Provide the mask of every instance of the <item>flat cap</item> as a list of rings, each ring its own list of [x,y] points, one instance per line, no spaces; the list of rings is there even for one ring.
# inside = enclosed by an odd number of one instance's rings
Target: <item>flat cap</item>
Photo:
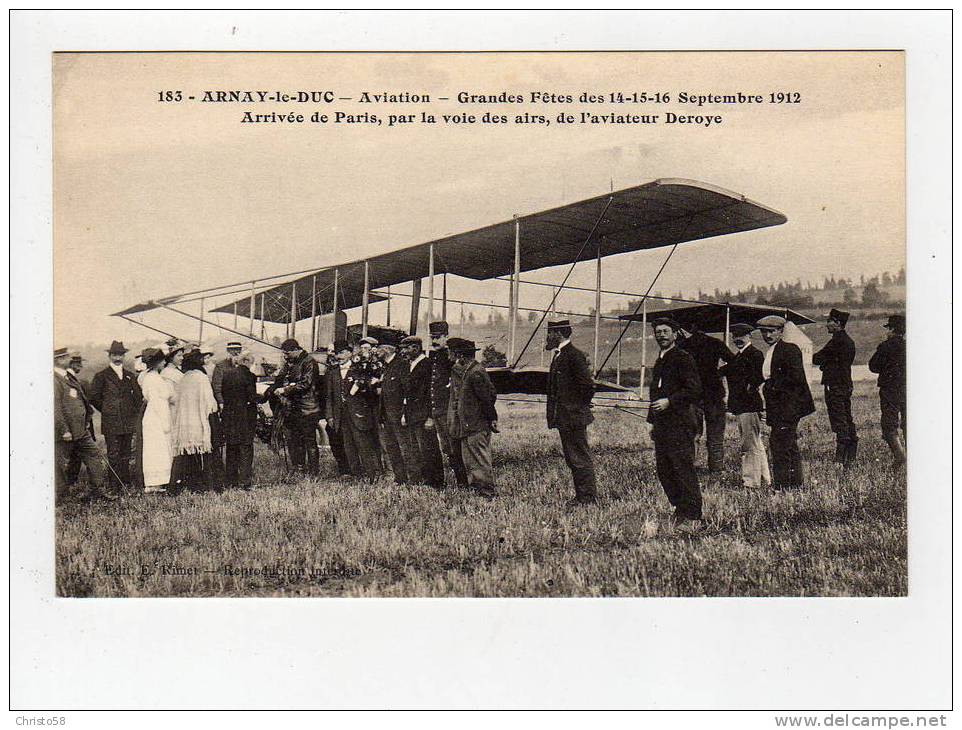
[[[666,325],[670,327],[676,332],[681,329],[681,324],[674,319],[669,317],[659,317],[651,321],[651,326],[653,329],[659,326]]]
[[[370,336],[361,338],[360,343],[363,344],[368,344],[372,346],[378,346],[380,341]]]
[[[827,318],[829,320],[837,322],[843,326],[845,326],[851,314],[834,308],[832,308]]]
[[[287,338],[281,345],[281,351],[288,352],[300,349],[302,349],[300,345],[296,339],[292,338]]]
[[[750,325],[742,323],[736,323],[730,327],[730,331],[733,336],[738,337],[746,336],[751,334],[754,328]]]
[[[758,320],[757,325],[758,329],[783,329],[787,321],[784,317],[776,315],[768,315]]]
[[[401,346],[411,345],[415,345],[423,349],[423,340],[419,337],[414,335],[403,337],[403,339],[399,342]]]
[[[449,335],[449,326],[447,321],[440,320],[429,323],[429,333],[432,335]]]

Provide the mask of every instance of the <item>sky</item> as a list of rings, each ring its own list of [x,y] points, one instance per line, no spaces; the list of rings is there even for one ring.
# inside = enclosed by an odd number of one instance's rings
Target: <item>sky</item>
[[[786,214],[787,225],[681,245],[654,288],[663,292],[736,289],[756,284],[897,271],[905,262],[904,57],[901,53],[828,53],[298,54],[58,54],[54,56],[54,272],[55,342],[69,344],[143,339],[148,332],[108,314],[150,298],[362,258],[664,177],[690,178],[726,188]],[[357,113],[523,113],[639,113],[722,114],[722,125],[401,125],[240,124],[243,111],[312,113]],[[158,101],[158,92],[177,89],[201,99],[205,90],[333,90],[337,96],[357,98],[361,92],[431,94],[429,106],[375,105],[340,100],[332,104],[227,104]],[[580,104],[576,98],[584,91],[599,94],[622,91],[710,94],[798,92],[802,103],[731,106]],[[645,291],[664,258],[665,249],[608,258],[603,287],[621,291]],[[572,94],[574,104],[466,105],[455,101],[459,93]],[[449,280],[450,297],[507,303],[508,285]],[[146,314],[145,322],[183,336],[196,335],[197,323],[166,313]],[[545,307],[551,291],[538,287],[522,287],[521,306]],[[566,293],[557,306],[587,313],[594,295]],[[568,283],[592,287],[595,267],[579,264]],[[558,283],[566,272],[554,268],[524,277]],[[603,309],[624,305],[625,297],[604,297]],[[371,321],[383,320],[384,305],[374,306]],[[408,303],[399,300],[392,311],[403,318]]]

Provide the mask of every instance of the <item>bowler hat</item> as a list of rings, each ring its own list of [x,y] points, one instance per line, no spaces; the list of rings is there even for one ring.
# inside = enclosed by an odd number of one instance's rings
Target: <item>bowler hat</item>
[[[906,319],[905,315],[899,314],[889,315],[888,320],[884,327],[904,335],[906,331]]]
[[[292,338],[287,338],[281,345],[281,350],[285,352],[289,352],[297,350],[302,349],[300,345],[296,339]]]
[[[477,352],[479,348],[477,348],[475,342],[467,339],[454,337],[448,340],[448,349],[453,352],[460,353],[470,353]]]
[[[449,335],[449,326],[447,322],[443,320],[440,320],[429,323],[429,331],[430,335]]]
[[[785,318],[777,315],[768,315],[758,320],[757,325],[758,329],[767,330],[783,329],[787,321]]]
[[[751,334],[753,330],[753,326],[743,323],[736,323],[730,327],[731,334],[736,337],[743,337]]]
[[[114,355],[117,354],[124,354],[128,352],[128,348],[125,348],[122,341],[112,341],[109,349],[107,350],[108,354]]]
[[[659,326],[666,325],[676,332],[681,329],[681,325],[675,319],[668,317],[659,317],[650,322],[653,329]]]
[[[851,313],[832,308],[827,319],[838,323],[844,327],[847,323]]]

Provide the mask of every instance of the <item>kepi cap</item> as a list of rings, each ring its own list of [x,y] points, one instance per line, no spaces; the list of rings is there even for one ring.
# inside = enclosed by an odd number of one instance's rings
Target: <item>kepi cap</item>
[[[827,318],[829,320],[834,321],[844,326],[846,325],[851,313],[832,308]]]
[[[63,347],[59,348],[55,348],[53,351],[53,355],[54,359],[58,359],[64,357],[66,357],[69,353],[67,347]]]
[[[440,320],[429,323],[429,331],[430,335],[449,335],[449,326],[447,322],[443,320]]]
[[[549,331],[558,329],[571,328],[570,322],[567,318],[562,320],[549,321],[547,324],[547,330]]]
[[[242,350],[242,344],[238,341],[231,341],[226,344],[226,349],[229,350],[235,349],[239,351]]]

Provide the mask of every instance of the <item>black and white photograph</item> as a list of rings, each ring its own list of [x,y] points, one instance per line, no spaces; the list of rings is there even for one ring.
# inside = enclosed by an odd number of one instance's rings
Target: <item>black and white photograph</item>
[[[911,63],[906,44],[877,42],[715,44],[432,43],[445,23],[494,22],[481,11],[427,25],[425,43],[364,43],[360,28],[378,13],[306,14],[301,32],[324,20],[327,43],[271,44],[248,25],[260,17],[286,28],[299,14],[159,13],[122,21],[167,37],[179,22],[220,23],[213,34],[166,44],[83,35],[76,29],[121,15],[22,14],[20,19],[84,21],[30,63],[48,78],[46,200],[36,211],[45,222],[12,250],[12,323],[24,318],[35,348],[50,352],[51,374],[10,372],[39,424],[11,437],[40,432],[26,480],[11,480],[11,578],[20,570],[36,600],[70,619],[129,611],[176,625],[216,610],[232,626],[246,617],[308,611],[333,631],[331,616],[377,612],[379,628],[421,609],[482,617],[543,610],[546,623],[584,611],[620,613],[606,641],[639,619],[638,642],[658,631],[655,612],[677,609],[679,642],[735,644],[752,621],[763,635],[801,638],[816,614],[854,642],[861,614],[867,644],[887,632],[869,618],[905,608],[950,572],[951,474],[946,444],[950,387],[949,228],[916,206],[936,201],[912,190]],[[548,700],[552,692],[418,695],[410,707],[592,707],[790,709],[784,696],[710,696],[630,699],[629,677],[620,670],[609,694]],[[320,707],[397,708],[408,700],[364,700],[358,691],[317,700]],[[249,697],[216,708],[312,708],[312,701],[287,696],[280,706]],[[39,285],[17,285],[18,269],[33,249],[47,251],[31,265]],[[29,538],[44,572],[16,567]],[[745,613],[740,630],[724,614],[783,609],[797,618]],[[675,16],[609,13],[598,16],[629,23]],[[862,704],[886,704],[879,687],[852,695]],[[934,685],[917,696],[944,707],[948,695]],[[930,627],[948,630],[948,592]],[[833,640],[828,630],[807,649],[806,663]],[[402,26],[435,17],[411,12],[392,16]],[[535,22],[537,11],[500,15]],[[920,220],[937,234],[912,234]]]

